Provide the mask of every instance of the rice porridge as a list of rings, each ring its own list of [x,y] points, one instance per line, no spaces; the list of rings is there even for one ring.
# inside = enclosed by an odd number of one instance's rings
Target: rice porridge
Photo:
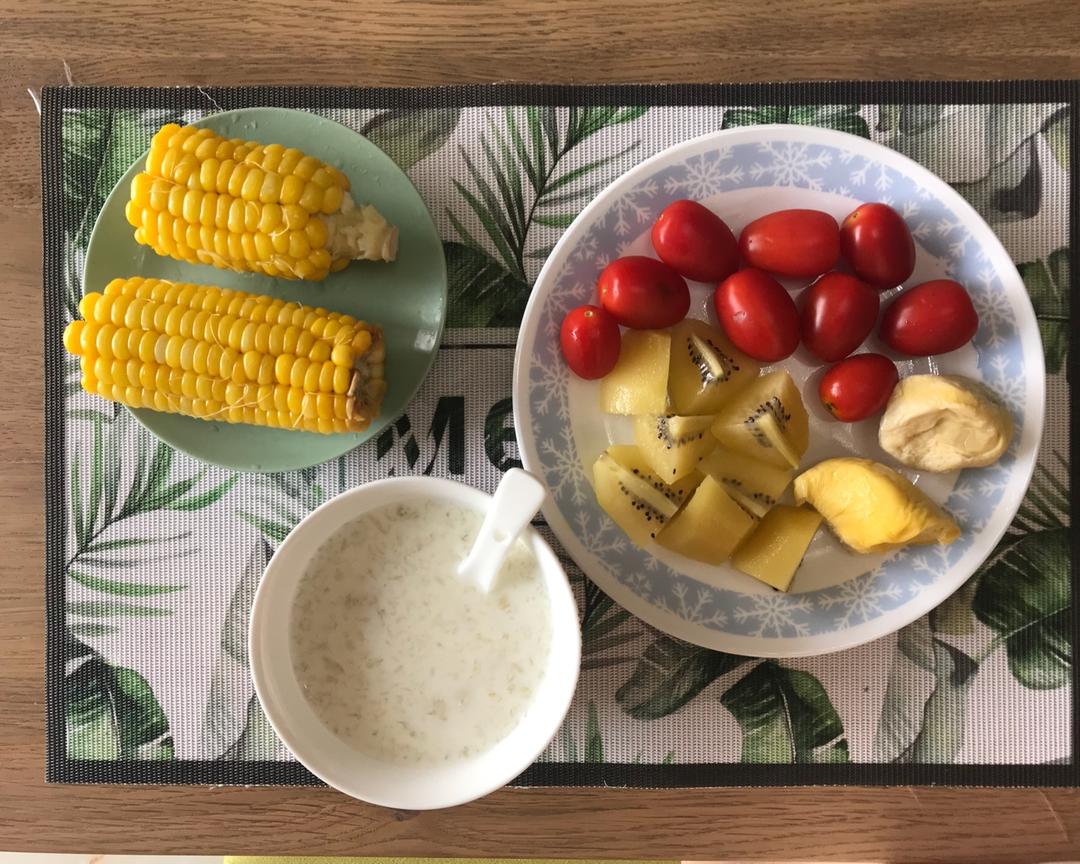
[[[489,595],[456,577],[456,568],[471,548],[483,520],[482,514],[451,502],[427,499],[377,507],[343,526],[317,550],[299,584],[289,627],[293,668],[310,705],[322,722],[346,743],[363,753],[399,763],[436,763],[464,759],[488,750],[511,732],[525,714],[547,666],[551,637],[549,599],[538,561],[521,539],[512,547]]]

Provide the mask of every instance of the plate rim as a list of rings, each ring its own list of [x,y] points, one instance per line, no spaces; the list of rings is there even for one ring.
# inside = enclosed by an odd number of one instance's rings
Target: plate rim
[[[1030,454],[1027,466],[1020,466],[1021,490],[1004,510],[1008,515],[985,553],[962,577],[939,579],[898,610],[893,619],[885,616],[828,634],[772,638],[738,635],[705,627],[660,609],[602,570],[600,580],[580,561],[592,555],[584,548],[550,493],[540,509],[553,533],[584,574],[613,599],[641,620],[669,635],[706,648],[744,656],[779,659],[818,656],[852,648],[891,635],[931,611],[960,589],[989,557],[1014,520],[1026,494],[1037,462],[1045,424],[1046,394],[1045,358],[1035,329],[1039,350],[1034,351],[1032,419],[1026,418],[1018,444],[1028,443]],[[586,205],[558,240],[539,272],[524,311],[515,352],[512,382],[513,415],[523,467],[544,480],[532,430],[532,414],[528,399],[528,363],[526,344],[531,352],[539,326],[540,312],[553,286],[552,273],[563,264],[575,230],[627,186],[679,152],[743,137],[759,140],[775,132],[801,143],[818,143],[881,154],[876,158],[898,164],[936,190],[964,221],[986,230],[989,248],[1009,266],[1008,274],[1023,284],[1016,265],[992,228],[958,192],[927,168],[907,156],[880,143],[845,132],[795,124],[762,124],[712,131],[676,143],[637,164],[613,180]],[[1030,295],[1024,290],[1021,303],[1035,322]],[[1018,341],[1024,342],[1031,337],[1031,327],[1018,328]]]
[[[429,353],[425,367],[397,413],[381,415],[367,429],[360,432],[330,433],[319,438],[340,439],[341,445],[334,454],[312,461],[308,459],[275,461],[272,465],[237,464],[193,453],[175,435],[152,428],[145,419],[154,412],[150,409],[119,406],[130,414],[144,430],[174,449],[201,463],[240,473],[267,474],[313,468],[339,458],[372,439],[377,434],[398,420],[406,411],[430,373],[440,349],[446,325],[449,297],[448,275],[445,254],[437,256],[441,288],[441,300],[435,347]],[[217,111],[185,124],[202,128],[215,120],[251,114],[298,115],[306,122],[335,125],[360,139],[387,158],[415,194],[424,210],[433,235],[442,248],[442,239],[428,203],[407,173],[380,147],[360,132],[338,121],[309,110],[263,105]],[[149,152],[149,147],[132,162],[106,197],[96,218],[87,245],[81,280],[82,294],[86,293],[85,273],[104,213],[114,197],[123,193],[130,181],[129,175],[140,165],[144,165]],[[252,274],[260,279],[267,278],[259,274]],[[220,421],[201,421],[214,423],[221,426]]]

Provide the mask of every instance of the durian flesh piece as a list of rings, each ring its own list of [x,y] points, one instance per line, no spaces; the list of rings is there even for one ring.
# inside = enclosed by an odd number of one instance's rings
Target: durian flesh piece
[[[1008,448],[1014,433],[1013,421],[1008,411],[984,385],[960,376],[916,375],[902,379],[893,391],[879,425],[879,441],[883,449],[906,466],[933,472],[948,472],[966,468],[987,466],[997,461]]]
[[[796,504],[807,502],[821,514],[841,541],[857,553],[875,553],[898,549],[908,545],[949,544],[958,538],[961,530],[953,519],[902,475],[887,467],[866,459],[846,457],[824,460],[797,477],[792,485]]]

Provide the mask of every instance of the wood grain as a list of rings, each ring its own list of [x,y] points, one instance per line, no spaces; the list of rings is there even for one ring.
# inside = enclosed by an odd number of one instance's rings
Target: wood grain
[[[55,83],[189,84],[296,83],[414,85],[515,80],[550,82],[723,81],[847,78],[1080,78],[1080,4],[1048,0],[973,0],[957,5],[939,0],[731,0],[656,4],[655,0],[456,2],[445,0],[263,0],[259,4],[160,2],[148,0],[0,0],[0,284],[0,379],[6,388],[0,431],[0,849],[101,852],[499,855],[834,860],[1059,860],[1080,854],[1080,793],[1071,791],[907,789],[507,790],[453,812],[417,814],[371,808],[326,790],[45,786],[44,775],[42,412],[40,205],[37,116],[29,91]]]

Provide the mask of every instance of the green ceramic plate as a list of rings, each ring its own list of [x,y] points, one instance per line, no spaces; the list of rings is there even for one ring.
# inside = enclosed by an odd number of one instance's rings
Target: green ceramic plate
[[[255,274],[243,274],[175,261],[136,243],[124,214],[131,178],[144,167],[145,155],[131,167],[105,202],[91,236],[85,264],[84,292],[101,290],[111,279],[135,275],[223,286],[321,306],[383,325],[386,340],[388,389],[378,419],[363,433],[326,435],[206,421],[142,409],[131,411],[144,426],[170,445],[201,460],[237,470],[274,471],[309,467],[339,456],[372,437],[402,413],[431,366],[441,338],[447,299],[445,261],[439,236],[424,203],[404,172],[384,153],[364,137],[337,123],[306,112],[275,108],[253,108],[218,114],[196,122],[222,135],[295,146],[341,169],[349,177],[358,200],[373,203],[400,232],[399,260],[393,263],[357,262],[321,282],[292,281]]]

